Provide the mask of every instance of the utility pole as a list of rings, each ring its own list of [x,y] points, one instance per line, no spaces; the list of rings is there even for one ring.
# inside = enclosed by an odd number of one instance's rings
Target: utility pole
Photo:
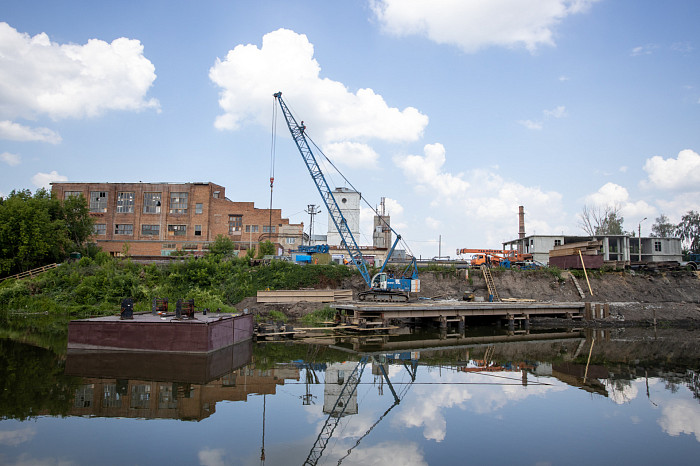
[[[309,240],[309,244],[312,244],[313,228],[314,216],[317,214],[321,213],[320,206],[309,204],[306,210],[304,211],[310,215],[310,221]]]

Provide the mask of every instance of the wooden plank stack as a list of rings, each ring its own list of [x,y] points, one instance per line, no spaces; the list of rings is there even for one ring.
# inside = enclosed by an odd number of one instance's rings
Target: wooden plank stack
[[[567,244],[556,246],[551,250],[549,252],[549,257],[577,256],[578,256],[579,250],[583,256],[591,256],[601,254],[602,240],[595,241],[587,241]]]
[[[324,290],[309,289],[305,290],[262,290],[257,292],[257,303],[285,303],[308,302],[329,302],[352,301],[352,290]]]

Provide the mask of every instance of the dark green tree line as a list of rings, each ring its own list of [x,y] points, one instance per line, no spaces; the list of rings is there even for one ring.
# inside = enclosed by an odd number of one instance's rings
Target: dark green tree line
[[[82,250],[92,231],[93,222],[89,215],[87,203],[83,197],[73,197],[61,202],[43,188],[38,190],[32,195],[30,190],[13,191],[5,198],[0,198],[0,276],[9,275],[51,263],[62,261],[72,249]]]

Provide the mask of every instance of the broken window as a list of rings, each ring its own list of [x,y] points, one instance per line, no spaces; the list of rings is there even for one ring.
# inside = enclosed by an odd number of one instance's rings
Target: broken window
[[[102,213],[107,211],[108,193],[104,191],[90,191],[89,211],[94,213],[98,212]]]
[[[186,235],[186,231],[187,227],[186,225],[168,225],[168,235],[171,236],[182,236]]]
[[[200,225],[195,225],[194,231],[194,235],[197,236],[201,236],[202,232],[202,226]]]
[[[117,213],[134,213],[134,192],[117,192]]]
[[[115,235],[133,235],[133,224],[115,224]]]
[[[93,227],[93,234],[96,235],[106,235],[106,224],[94,224]]]
[[[170,192],[170,214],[186,214],[188,206],[188,193],[184,192]]]
[[[142,224],[141,235],[148,236],[158,236],[159,234],[159,229],[160,225],[158,224]]]
[[[144,206],[143,211],[144,213],[159,214],[161,211],[161,192],[145,192],[144,195]]]
[[[196,203],[195,212],[195,214],[202,214],[203,212],[203,204],[201,203]]]
[[[560,239],[555,239],[554,242],[554,246],[560,246],[562,244]]]
[[[233,214],[235,215],[229,215],[229,234],[233,234],[235,232],[240,232],[242,229],[242,215],[238,214]]]
[[[661,252],[662,250],[662,246],[661,241],[654,241],[654,248],[655,252]]]
[[[220,196],[220,191],[214,191],[213,194],[213,198],[217,198],[217,200]]]

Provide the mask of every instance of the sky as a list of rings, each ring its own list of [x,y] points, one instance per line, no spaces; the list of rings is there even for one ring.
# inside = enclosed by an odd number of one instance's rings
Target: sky
[[[280,114],[275,117],[273,93],[279,92],[307,133],[325,154],[368,203],[361,211],[361,244],[371,244],[372,208],[384,197],[392,225],[418,257],[455,256],[456,248],[500,248],[502,242],[518,238],[518,206],[524,205],[526,234],[582,234],[579,215],[584,207],[619,207],[627,232],[640,228],[644,237],[661,213],[676,224],[687,211],[700,209],[700,2],[689,0],[492,0],[214,1],[124,1],[120,2],[0,0],[0,197],[14,190],[48,187],[51,181],[92,182],[212,182],[225,186],[228,198],[267,208],[270,202],[269,177],[274,174],[273,206],[292,222],[309,225],[308,204],[323,204]],[[321,166],[332,187],[351,187],[326,161]],[[327,209],[314,219],[314,234],[328,230]]]

